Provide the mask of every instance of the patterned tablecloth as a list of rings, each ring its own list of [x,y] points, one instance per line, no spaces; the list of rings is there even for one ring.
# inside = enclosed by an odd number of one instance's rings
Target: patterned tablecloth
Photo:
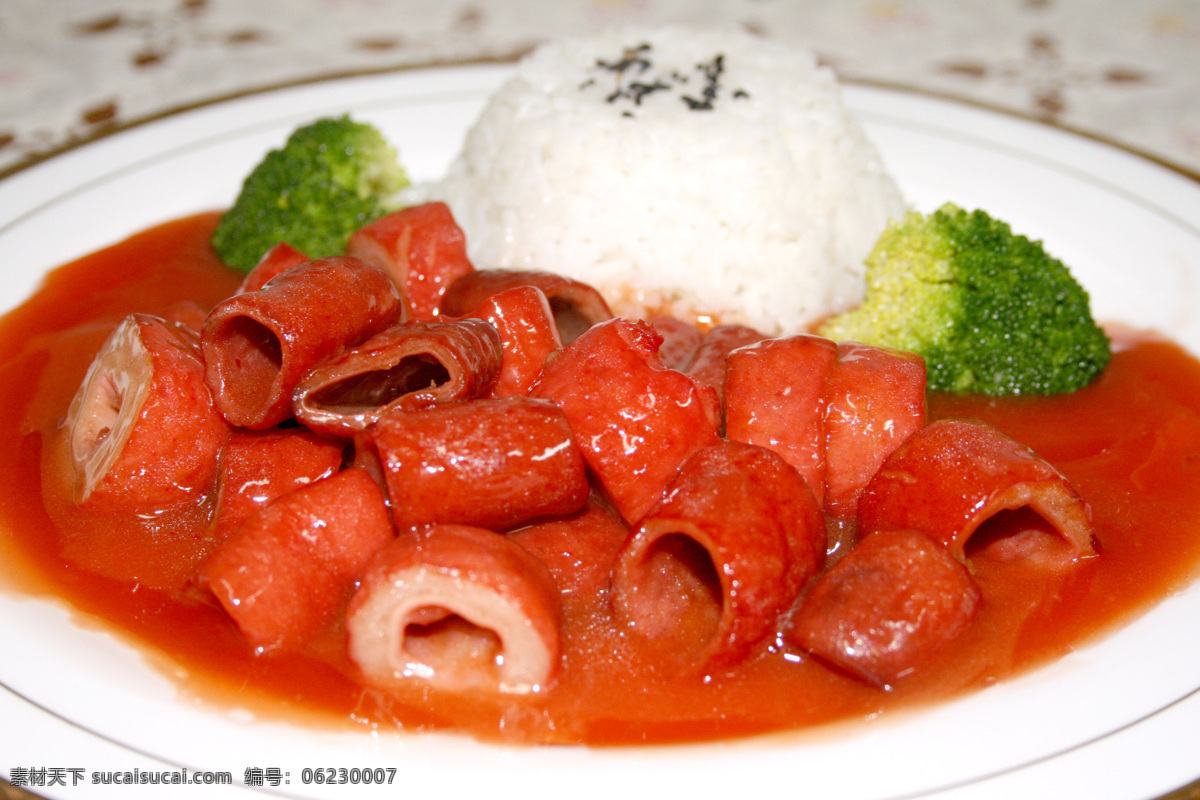
[[[767,38],[807,45],[844,78],[910,87],[1028,116],[1112,141],[1200,177],[1200,3],[1195,0],[462,0],[3,0],[0,4],[0,176],[78,142],[178,108],[321,76],[485,59],[513,59],[547,37],[627,23],[735,24]],[[29,796],[0,781],[0,798]],[[1194,786],[1172,797],[1199,797]]]
[[[740,25],[769,38],[808,45],[845,78],[902,85],[1021,113],[1120,143],[1191,172],[1200,174],[1200,3],[1190,0],[700,0],[127,0],[5,0],[0,5],[0,173],[43,154],[165,110],[322,75],[485,58],[512,58],[546,37],[624,23],[696,22]]]

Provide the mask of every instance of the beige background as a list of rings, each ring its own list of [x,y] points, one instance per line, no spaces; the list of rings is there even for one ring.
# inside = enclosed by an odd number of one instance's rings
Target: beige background
[[[1027,115],[1108,139],[1200,175],[1200,2],[1193,0],[470,0],[3,0],[0,4],[0,172],[9,171],[45,153],[163,111],[237,93],[330,74],[483,58],[511,58],[548,36],[625,23],[705,22],[739,25],[770,38],[809,46],[846,79],[884,82],[938,93]]]

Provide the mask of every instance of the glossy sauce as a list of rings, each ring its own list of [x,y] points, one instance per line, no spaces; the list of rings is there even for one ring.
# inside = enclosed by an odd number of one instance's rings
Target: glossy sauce
[[[63,560],[60,537],[37,499],[42,438],[55,429],[99,344],[118,319],[133,311],[164,314],[184,301],[210,307],[235,289],[241,277],[222,268],[206,244],[217,215],[206,214],[169,223],[55,271],[35,297],[0,322],[0,448],[0,551],[7,583],[19,591],[64,598],[86,618],[96,618],[185,670],[184,689],[205,701],[251,707],[259,712],[312,723],[415,727],[459,726],[487,739],[604,744],[698,740],[796,728],[954,696],[1055,657],[1148,607],[1194,575],[1200,556],[1200,365],[1175,345],[1149,337],[1127,336],[1105,374],[1092,386],[1068,396],[996,400],[931,396],[931,416],[983,418],[1033,448],[1061,469],[1093,506],[1102,555],[1054,582],[1023,566],[976,558],[971,565],[985,596],[982,610],[968,631],[931,666],[889,694],[861,684],[802,655],[769,647],[731,676],[681,680],[629,646],[610,622],[604,592],[565,598],[564,669],[552,690],[521,699],[435,697],[417,687],[407,698],[386,697],[353,681],[339,630],[333,630],[306,655],[255,655],[217,605],[199,588],[168,595],[91,575]]]

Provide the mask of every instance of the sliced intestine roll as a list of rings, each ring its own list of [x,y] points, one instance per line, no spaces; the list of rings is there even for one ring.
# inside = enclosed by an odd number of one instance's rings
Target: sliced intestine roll
[[[215,408],[206,383],[196,335],[188,326],[141,313],[125,317],[100,345],[71,403],[65,421],[44,440],[41,454],[43,505],[58,527],[63,560],[91,572],[149,588],[178,590],[190,581],[196,567],[215,544],[210,532],[211,500],[216,491],[218,458],[232,430]]]
[[[622,516],[633,524],[659,499],[682,462],[694,451],[717,442],[717,403],[714,393],[680,372],[664,368],[657,352],[662,339],[649,324],[617,318],[595,325],[551,359],[531,394],[553,401],[563,411],[591,469]]]
[[[572,514],[538,521],[510,533],[511,537],[548,566],[562,594],[564,604],[588,605],[607,602],[611,570],[618,553],[628,538],[629,527],[620,516],[598,497],[592,497],[581,510]]]
[[[261,651],[301,648],[339,618],[369,560],[394,537],[383,496],[376,482],[362,470],[351,468],[280,496],[250,516],[213,554],[204,566],[201,577],[253,647]]]
[[[695,357],[696,349],[703,340],[706,334],[696,325],[671,316],[655,316],[646,320],[662,338],[659,350],[660,359],[666,368],[685,372]]]
[[[220,412],[234,425],[256,429],[269,428],[291,417],[292,392],[299,381],[315,364],[360,343],[399,321],[403,308],[398,291],[387,275],[377,268],[352,258],[336,257],[307,262],[289,269],[267,282],[260,290],[236,294],[216,306],[206,320],[201,339],[207,381]]]
[[[270,280],[294,266],[298,266],[311,260],[307,255],[285,242],[280,242],[268,250],[259,260],[246,276],[238,288],[237,293],[250,292],[259,290]]]
[[[110,505],[135,513],[142,509],[161,511],[202,501],[210,492],[215,482],[218,455],[232,431],[215,407],[205,379],[199,343],[190,327],[149,315],[133,314],[123,319],[111,333],[92,362],[67,414],[66,426],[74,485],[74,498],[79,504]]]
[[[335,474],[342,466],[345,444],[322,437],[302,427],[294,427],[259,431],[237,429],[230,438],[221,456],[215,529],[223,534],[233,531],[247,518],[271,501],[291,491]]]
[[[775,451],[799,471],[826,512],[837,524],[852,527],[860,493],[888,454],[925,423],[925,367],[920,356],[851,342],[838,343],[815,335],[801,334],[756,341],[729,351],[724,366],[725,435],[731,439],[763,446]]]
[[[548,299],[562,342],[569,344],[590,327],[614,317],[602,294],[588,284],[550,272],[532,270],[481,269],[468,274],[457,280],[443,298],[442,313],[455,316],[469,313],[489,297],[517,286],[534,286],[543,292]]]
[[[557,325],[545,293],[533,286],[517,286],[492,295],[466,316],[488,321],[498,332],[503,353],[500,371],[488,392],[493,397],[527,394],[540,375],[548,358],[563,345]]]
[[[711,670],[733,665],[775,629],[781,615],[792,605],[805,582],[817,571],[825,554],[825,524],[812,494],[797,471],[771,450],[735,442],[724,442],[699,450],[686,460],[662,499],[641,519],[617,560],[612,577],[612,598],[615,615],[634,636],[648,642],[654,655],[686,669]]]
[[[819,504],[823,505],[826,479],[826,382],[837,357],[837,344],[827,339],[812,335],[762,340],[737,349],[728,355],[725,379],[726,436],[731,439],[768,448],[776,452],[797,470],[808,484]]]
[[[466,250],[465,235],[456,222],[448,206],[438,201],[405,208],[388,214],[356,231],[347,242],[346,254],[377,266],[389,274],[403,296],[407,314],[410,318],[430,320],[439,316],[443,296],[455,281],[474,271]]]
[[[504,356],[498,331],[485,320],[467,318],[460,320],[412,320],[386,329],[361,344],[318,364],[299,381],[293,393],[293,411],[297,419],[310,428],[328,436],[350,438],[380,418],[389,408],[417,408],[440,402],[472,399],[487,393],[499,372]]]
[[[538,517],[570,514],[580,509],[588,499],[589,487],[582,454],[562,412],[549,402],[522,396],[437,405],[419,410],[392,409],[355,439],[356,462],[369,470],[386,488],[396,526],[400,530],[438,523],[456,523],[503,530]]]
[[[166,321],[182,325],[194,334],[198,338],[209,311],[195,301],[185,300],[171,304],[158,315]]]
[[[931,656],[964,631],[976,613],[983,596],[966,567],[942,545],[918,530],[880,530],[867,536],[816,580],[784,630],[785,638],[862,679],[882,688],[892,688],[928,663]]]
[[[369,685],[385,689],[417,681],[444,691],[525,694],[547,688],[559,667],[559,593],[545,565],[508,537],[485,529],[459,525],[438,525],[402,534],[376,556],[367,570],[346,614],[350,656]]]
[[[1097,553],[1090,507],[1059,471],[1028,448],[986,423],[964,420],[940,420],[921,429],[891,454],[865,489],[859,507],[858,524],[860,535],[886,529],[915,528],[926,532],[962,561],[977,551],[1005,560],[1029,559],[1056,569]],[[984,531],[993,518],[1001,519],[1010,512],[1025,513],[1023,517],[1009,517],[1009,526],[997,529],[1007,534],[992,541]]]
[[[693,354],[685,372],[699,383],[712,388],[723,401],[725,395],[729,355],[736,350],[763,340],[767,336],[748,326],[734,324],[718,325],[706,333]]]
[[[842,521],[854,520],[862,492],[889,454],[926,423],[926,367],[921,356],[909,352],[851,342],[840,342],[826,382],[826,475],[825,510],[829,516]]]

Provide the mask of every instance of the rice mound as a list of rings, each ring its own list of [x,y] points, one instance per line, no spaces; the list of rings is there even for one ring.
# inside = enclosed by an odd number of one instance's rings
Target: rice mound
[[[834,74],[806,51],[767,42],[741,32],[672,28],[628,29],[547,43],[525,58],[485,106],[443,179],[420,190],[424,199],[444,199],[465,231],[475,266],[552,270],[591,284],[603,293],[617,314],[635,319],[665,313],[689,320],[747,324],[773,336],[801,331],[820,318],[856,306],[863,297],[863,260],[887,222],[905,211],[901,194],[857,121],[844,109]]]

